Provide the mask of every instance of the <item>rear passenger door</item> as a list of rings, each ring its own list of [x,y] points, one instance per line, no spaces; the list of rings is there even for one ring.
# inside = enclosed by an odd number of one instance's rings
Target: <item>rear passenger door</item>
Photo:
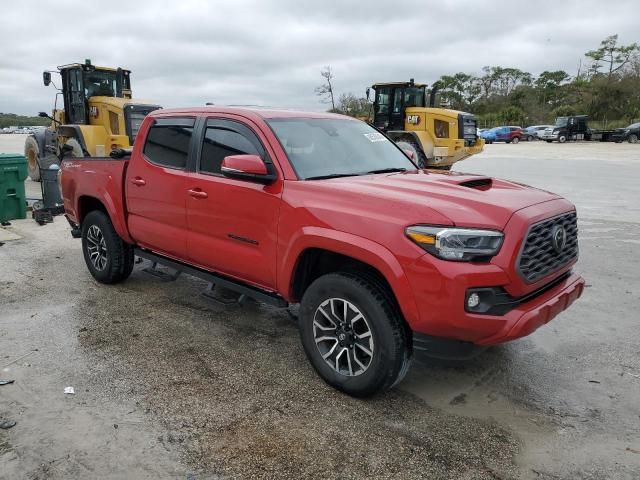
[[[279,178],[272,184],[266,185],[246,180],[232,179],[221,175],[221,164],[224,157],[232,155],[249,154],[259,155],[271,170],[277,172],[266,147],[266,140],[251,123],[219,118],[210,118],[203,121],[200,127],[202,139],[196,161],[196,171],[189,180],[188,190],[195,193],[187,199],[187,218],[189,226],[188,248],[191,260],[197,265],[270,289],[275,289],[276,281],[277,224],[282,192],[282,175],[278,172]]]
[[[128,226],[130,233],[137,243],[146,248],[180,259],[187,259],[187,229],[186,212],[187,186],[189,178],[188,168],[191,155],[195,118],[164,117],[156,119],[147,134],[141,157],[129,162],[126,181],[126,193],[128,213]]]

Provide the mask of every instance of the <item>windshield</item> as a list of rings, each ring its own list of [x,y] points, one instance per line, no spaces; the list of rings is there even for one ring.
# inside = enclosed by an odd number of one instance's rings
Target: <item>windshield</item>
[[[568,117],[560,117],[556,118],[555,126],[558,127],[563,127],[567,126],[568,121]]]
[[[633,129],[638,128],[640,127],[640,123],[636,123],[632,124],[625,128],[629,129]]]
[[[381,170],[413,170],[417,168],[400,149],[382,134],[363,122],[344,119],[277,118],[266,120],[278,138],[299,178],[308,179],[315,177],[359,175]]]
[[[99,96],[104,96],[115,97],[117,93],[117,77],[115,71],[108,71],[97,70],[84,73],[84,79],[85,93],[86,97]]]

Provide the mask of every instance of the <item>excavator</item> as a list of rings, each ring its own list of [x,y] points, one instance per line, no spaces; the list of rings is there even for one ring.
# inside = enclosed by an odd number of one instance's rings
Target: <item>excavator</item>
[[[162,107],[151,102],[133,100],[130,79],[131,71],[126,69],[94,66],[89,58],[83,63],[75,63],[59,66],[56,71],[43,71],[43,81],[45,86],[53,85],[57,90],[52,116],[40,111],[39,116],[51,119],[51,125],[45,129],[39,129],[25,140],[25,156],[28,162],[28,173],[32,180],[40,181],[40,169],[47,169],[55,163],[59,164],[64,155],[75,157],[100,157],[108,155],[115,149],[127,149],[131,147],[143,119],[149,113]],[[59,89],[52,80],[52,73],[59,73],[61,83]],[[62,106],[58,108],[58,98],[62,96]]]
[[[369,100],[372,88],[375,92],[373,103],[373,126],[384,132],[403,149],[411,151],[416,162],[422,168],[428,168],[449,170],[454,163],[465,159],[482,151],[484,146],[484,140],[477,135],[477,123],[474,114],[434,106],[438,88],[438,84],[433,85],[427,96],[427,84],[415,83],[413,78],[408,82],[376,83],[365,92]]]

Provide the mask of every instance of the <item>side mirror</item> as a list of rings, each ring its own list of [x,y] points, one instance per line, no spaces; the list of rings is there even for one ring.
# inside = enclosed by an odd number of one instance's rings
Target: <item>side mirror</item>
[[[43,74],[43,81],[45,86],[49,86],[51,83],[51,73],[47,71],[44,71]]]
[[[265,184],[270,184],[276,180],[276,175],[269,172],[263,160],[257,155],[232,155],[224,158],[221,165],[221,173],[226,177],[257,182]]]
[[[415,154],[413,150],[407,149],[403,149],[403,151],[407,156],[410,160],[415,160]]]
[[[39,117],[46,118],[50,118],[49,115],[45,112],[39,112],[38,115]]]
[[[370,98],[370,90],[369,86],[366,90],[366,98],[369,102]]]

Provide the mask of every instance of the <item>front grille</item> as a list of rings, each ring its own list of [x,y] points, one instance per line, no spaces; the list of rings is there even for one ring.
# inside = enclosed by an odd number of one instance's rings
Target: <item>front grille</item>
[[[474,146],[477,140],[477,123],[475,118],[473,115],[465,114],[459,114],[458,122],[459,134],[459,138],[465,140],[465,146]]]
[[[528,283],[532,283],[547,275],[560,269],[578,256],[577,216],[575,212],[570,212],[537,223],[531,226],[528,232],[519,257],[517,269],[522,278]],[[562,227],[566,234],[566,242],[563,249],[558,250],[552,236]]]
[[[127,131],[130,140],[130,144],[132,146],[142,122],[147,115],[153,111],[161,108],[160,106],[150,105],[127,105],[125,108],[125,119]]]

